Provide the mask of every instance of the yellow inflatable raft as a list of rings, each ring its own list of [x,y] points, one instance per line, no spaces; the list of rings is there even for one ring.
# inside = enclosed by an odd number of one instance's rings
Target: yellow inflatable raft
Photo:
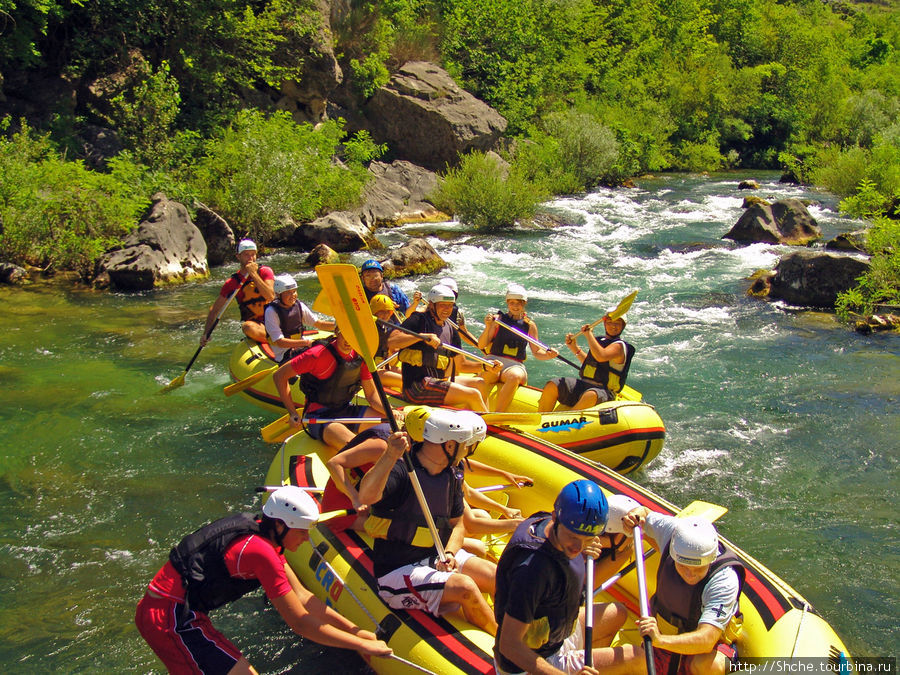
[[[363,628],[377,630],[400,658],[415,664],[415,668],[398,660],[373,659],[371,665],[378,673],[412,673],[422,669],[436,673],[493,673],[492,654],[493,638],[456,617],[437,617],[417,611],[402,612],[389,609],[377,596],[369,538],[349,529],[336,534],[325,522],[312,529],[310,542],[286,556],[305,586]],[[745,625],[737,645],[741,658],[819,657],[834,662],[847,653],[844,645],[827,622],[796,591],[753,558],[723,538],[723,543],[737,554],[746,566],[746,579],[740,600]],[[667,514],[678,514],[679,508],[612,471],[544,440],[491,426],[488,437],[478,448],[474,457],[482,462],[535,478],[534,487],[507,490],[498,496],[525,514],[550,509],[559,490],[570,481],[585,478],[595,481],[605,492],[626,494],[649,508]],[[315,452],[320,446],[302,431],[285,443],[275,457],[266,478],[266,485],[292,484],[307,487],[323,487],[329,475]],[[636,574],[630,571],[608,592],[596,596],[595,602],[620,601],[635,615],[638,611]],[[617,637],[617,642],[639,643],[640,636],[630,620]],[[650,593],[654,592],[658,555],[647,556],[647,580]],[[473,487],[490,484],[490,479],[472,476],[467,479]],[[504,541],[495,538],[489,548],[499,554]]]
[[[631,472],[655,458],[662,449],[665,437],[665,425],[654,407],[642,401],[639,393],[628,387],[619,399],[579,411],[571,411],[563,407],[536,417],[540,389],[520,386],[507,416],[503,416],[503,424],[573,451],[591,460],[606,465],[623,474]],[[231,378],[237,383],[254,375],[273,370],[275,366],[269,346],[243,339],[233,350],[229,366]],[[251,402],[280,415],[285,411],[275,388],[272,377],[268,375],[237,393]],[[291,385],[291,395],[299,409],[304,397],[296,379]],[[400,398],[400,392],[387,389],[394,403],[401,406],[407,403]],[[489,406],[496,396],[492,393]]]

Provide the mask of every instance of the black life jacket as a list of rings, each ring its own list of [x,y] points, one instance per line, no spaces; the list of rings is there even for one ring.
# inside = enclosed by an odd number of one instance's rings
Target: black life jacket
[[[697,629],[701,612],[702,593],[706,586],[717,571],[725,567],[733,567],[738,576],[739,584],[739,596],[745,580],[745,568],[735,554],[726,550],[720,543],[718,556],[710,565],[708,573],[701,581],[694,585],[687,584],[677,572],[674,560],[670,553],[671,541],[663,550],[657,576],[657,590],[650,602],[651,613],[658,615],[677,629],[679,634],[693,631]]]
[[[388,348],[387,344],[390,336],[394,329],[393,321],[386,323],[376,322],[376,326],[378,331],[379,340],[377,349],[374,356],[376,361],[381,361],[388,357]]]
[[[336,337],[330,337],[321,340],[317,340],[315,344],[322,344],[335,360],[336,364],[334,372],[327,379],[322,380],[309,373],[303,373],[300,378],[299,385],[309,403],[317,403],[326,408],[333,409],[343,408],[351,401],[359,389],[361,382],[360,372],[363,361],[362,357],[357,353],[349,362],[343,358],[334,345]]]
[[[239,286],[243,285],[241,289],[237,292],[236,298],[239,308],[242,322],[250,320],[261,322],[264,320],[264,311],[266,304],[265,298],[256,287],[254,280],[249,281],[236,272],[230,276]],[[242,284],[247,281],[246,285]]]
[[[238,537],[253,534],[260,534],[260,526],[256,516],[250,513],[240,513],[217,520],[202,527],[184,538],[170,552],[169,559],[175,569],[181,576],[185,587],[186,609],[207,613],[260,587],[260,580],[235,578],[230,575],[224,561],[224,553],[229,544]]]
[[[597,339],[601,347],[606,347],[616,342],[621,342],[625,348],[625,362],[620,370],[609,361],[599,362],[594,358],[589,349],[579,371],[579,378],[593,384],[601,386],[614,394],[618,394],[624,387],[631,362],[636,349],[630,344],[619,338],[602,337]]]
[[[391,287],[388,282],[383,280],[381,288],[375,291],[370,291],[364,284],[363,287],[367,301],[370,302],[373,297],[378,294],[385,295],[397,304],[396,299]]]
[[[404,388],[408,388],[426,377],[444,378],[446,369],[450,366],[452,355],[442,348],[434,349],[422,341],[417,341],[401,350],[398,357],[402,365],[401,370]],[[440,336],[449,336],[449,339],[441,339],[448,344],[453,344],[457,332],[447,324],[439,325],[430,310],[420,313],[415,313],[401,325],[420,333],[432,333]]]
[[[365,523],[365,530],[373,538],[408,544],[433,551],[434,544],[427,522],[420,506],[414,490],[410,488],[407,492],[404,502],[395,508],[386,508],[377,503],[370,506],[370,514]],[[453,529],[451,524],[454,495],[461,490],[462,478],[454,473],[449,481],[446,475],[447,469],[435,475],[431,475],[419,462],[418,455],[423,443],[414,443],[410,452],[412,462],[442,542],[447,542]]]
[[[524,338],[501,326],[497,326],[497,331],[488,349],[489,355],[501,356],[514,359],[521,362],[526,359],[528,343]],[[505,324],[515,328],[525,334],[529,332],[530,321],[525,318],[515,320],[506,313],[499,312],[499,318]]]
[[[284,337],[291,338],[294,336],[302,335],[306,328],[303,323],[303,318],[302,305],[298,299],[290,308],[285,308],[281,303],[278,297],[266,306],[274,308],[278,316],[282,334]]]
[[[543,646],[531,646],[540,656],[548,656],[557,650],[562,643],[572,633],[582,603],[585,573],[585,564],[582,555],[571,560],[561,551],[557,550],[544,535],[544,529],[552,514],[540,511],[522,522],[513,533],[498,563],[496,578],[495,616],[501,625],[510,591],[510,575],[514,569],[528,562],[536,554],[555,563],[548,567],[560,575],[560,585],[564,584],[567,593],[555,598],[547,598],[536,610],[540,615],[535,618],[548,624],[549,633]],[[495,651],[501,666],[514,671],[519,669],[497,652],[499,641],[495,645]]]

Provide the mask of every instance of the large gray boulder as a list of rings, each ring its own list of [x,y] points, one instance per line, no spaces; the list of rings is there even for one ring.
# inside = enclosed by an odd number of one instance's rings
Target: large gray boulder
[[[398,225],[411,222],[419,222],[450,219],[425,198],[438,186],[438,176],[433,172],[406,161],[396,160],[390,164],[382,162],[372,162],[367,170],[376,177],[366,187],[363,194],[364,205],[360,209],[363,220],[372,227]]]
[[[202,205],[197,210],[194,222],[202,234],[207,246],[207,261],[210,267],[216,267],[234,261],[236,247],[236,240],[233,230],[224,218],[207,207]]]
[[[417,237],[410,240],[400,247],[390,251],[390,257],[383,262],[385,277],[392,278],[415,275],[431,274],[447,266],[447,264],[430,244],[423,237]]]
[[[797,199],[778,200],[771,205],[762,203],[751,203],[733,227],[723,238],[743,243],[764,243],[794,245],[807,245],[821,238],[821,230],[803,203]]]
[[[436,171],[456,164],[459,154],[474,150],[488,151],[493,148],[507,126],[507,121],[497,112],[459,87],[446,71],[432,63],[416,61],[406,63],[391,78],[388,84],[378,89],[364,109],[373,138],[378,142],[387,142],[395,156]]]
[[[122,246],[103,255],[98,264],[99,276],[107,275],[111,285],[121,290],[135,291],[148,290],[158,285],[185,281],[199,277],[208,277],[207,247],[201,232],[192,222],[185,205],[169,200],[162,192],[153,196],[153,203],[136,230],[126,237]]]
[[[858,256],[838,255],[802,250],[786,256],[780,260],[771,279],[769,299],[781,299],[792,305],[833,309],[838,293],[856,286],[856,279],[870,267],[868,261]]]
[[[349,211],[336,211],[321,217],[309,223],[299,225],[294,232],[293,241],[295,245],[310,251],[320,244],[324,244],[338,252],[347,252],[359,250],[375,242],[371,229],[363,220],[359,212]]]

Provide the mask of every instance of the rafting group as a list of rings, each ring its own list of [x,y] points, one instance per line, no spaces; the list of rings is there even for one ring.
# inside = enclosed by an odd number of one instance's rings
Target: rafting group
[[[357,651],[376,672],[569,673],[727,673],[742,656],[844,655],[846,650],[828,626],[796,592],[720,537],[713,522],[727,510],[701,501],[679,510],[604,465],[519,428],[516,423],[552,414],[585,415],[621,400],[634,348],[620,337],[632,296],[602,317],[605,335],[595,336],[591,324],[567,335],[566,344],[580,361],[577,376],[555,378],[530,395],[531,412],[522,411],[517,392],[527,390],[526,353],[545,361],[561,355],[539,341],[536,323],[526,315],[527,290],[513,283],[506,289],[506,311],[489,314],[478,339],[467,332],[454,280],[447,278],[411,300],[395,285],[385,281],[380,263],[318,266],[322,292],[313,305],[323,318],[297,299],[297,281],[256,263],[257,245],[245,239],[238,246],[239,271],[227,280],[207,319],[199,346],[202,350],[230,301],[237,298],[245,337],[240,359],[251,368],[234,376],[241,391],[268,378],[285,414],[267,439],[281,442],[264,482],[262,513],[239,513],[215,520],[180,540],[148,586],[135,615],[139,631],[170,673],[256,673],[239,649],[212,625],[207,613],[260,587],[293,632],[322,644]],[[462,349],[462,339],[481,351],[482,357]]]

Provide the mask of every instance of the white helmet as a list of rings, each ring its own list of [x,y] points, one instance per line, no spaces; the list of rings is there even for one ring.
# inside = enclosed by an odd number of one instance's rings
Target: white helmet
[[[507,286],[505,300],[517,299],[526,302],[528,301],[527,293],[524,287],[518,284],[512,283]]]
[[[237,249],[238,254],[242,253],[249,250],[256,251],[258,250],[256,243],[250,239],[244,239],[239,242]]]
[[[459,411],[437,408],[432,410],[424,424],[423,435],[425,440],[433,443],[440,444],[453,440],[462,445],[466,445],[470,443],[473,436],[473,428],[472,424],[463,411]]]
[[[274,280],[274,292],[278,295],[286,291],[296,289],[297,287],[297,281],[289,274],[282,274],[276,276]]]
[[[459,411],[459,416],[464,416],[466,420],[472,427],[472,437],[468,443],[469,444],[475,444],[485,440],[487,433],[487,425],[481,415],[478,414],[472,411]]]
[[[459,291],[457,283],[454,278],[449,277],[445,277],[438,281],[438,285],[446,286],[448,288],[457,296]]]
[[[451,288],[441,284],[437,284],[428,292],[427,300],[429,303],[444,302],[456,302],[456,297]]]
[[[673,533],[670,548],[672,557],[675,562],[687,566],[698,567],[712,563],[718,555],[718,535],[716,529],[710,521],[697,517],[690,517],[679,521]]]
[[[630,497],[620,494],[612,494],[607,499],[609,510],[607,523],[604,532],[612,534],[621,534],[625,532],[622,522],[622,518],[634,509],[640,506],[638,502]]]
[[[308,530],[317,522],[320,514],[317,504],[307,492],[296,486],[284,486],[272,492],[263,507],[263,513],[268,517],[280,520],[289,528]]]

